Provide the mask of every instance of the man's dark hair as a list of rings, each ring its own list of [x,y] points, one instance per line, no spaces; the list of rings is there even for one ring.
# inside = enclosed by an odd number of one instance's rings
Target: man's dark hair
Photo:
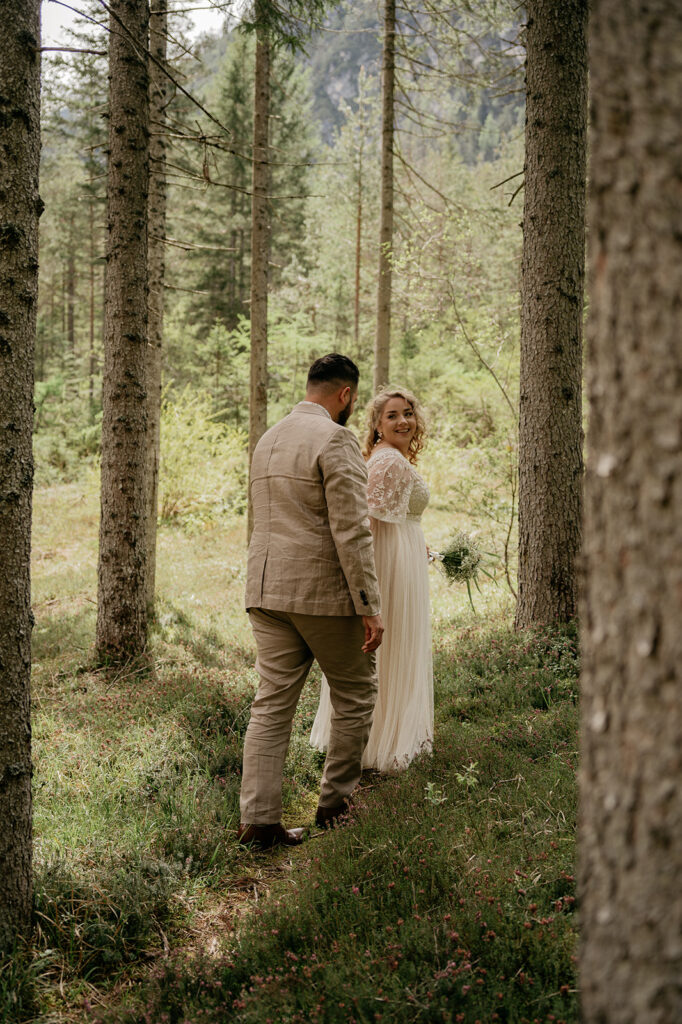
[[[357,366],[350,358],[338,353],[332,353],[317,359],[310,367],[307,379],[307,385],[314,388],[322,386],[339,385],[350,385],[357,389],[359,378],[359,371]]]

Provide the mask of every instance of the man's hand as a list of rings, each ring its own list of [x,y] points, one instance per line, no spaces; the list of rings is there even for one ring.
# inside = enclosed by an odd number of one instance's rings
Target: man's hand
[[[365,633],[365,642],[362,648],[363,652],[368,653],[377,649],[381,645],[384,629],[380,614],[372,616],[362,616]]]

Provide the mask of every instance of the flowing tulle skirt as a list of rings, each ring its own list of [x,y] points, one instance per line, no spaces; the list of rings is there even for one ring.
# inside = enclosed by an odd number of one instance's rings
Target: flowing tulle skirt
[[[375,557],[385,631],[382,643],[377,653],[378,693],[372,727],[362,766],[386,772],[404,768],[417,754],[431,749],[433,733],[433,685],[428,570],[425,540],[419,522],[408,520],[396,525],[375,520],[373,524]],[[328,683],[323,679],[320,702],[310,738],[311,745],[321,750],[326,750],[329,738],[331,703]]]

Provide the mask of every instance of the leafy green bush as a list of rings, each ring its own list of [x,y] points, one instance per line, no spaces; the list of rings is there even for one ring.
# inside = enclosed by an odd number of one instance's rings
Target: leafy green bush
[[[76,481],[85,471],[97,463],[100,447],[101,423],[101,411],[95,407],[91,407],[86,393],[87,381],[56,375],[44,381],[37,381],[35,387],[34,453],[36,482],[37,486]]]
[[[161,419],[161,460],[159,482],[159,513],[162,522],[200,529],[224,514],[242,514],[246,507],[246,435],[244,431],[221,422],[209,394],[193,391],[189,387],[176,394],[168,393],[163,401]]]

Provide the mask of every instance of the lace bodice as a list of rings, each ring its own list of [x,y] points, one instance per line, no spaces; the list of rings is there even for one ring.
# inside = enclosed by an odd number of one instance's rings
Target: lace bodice
[[[369,513],[371,517],[390,523],[399,523],[409,520],[418,522],[429,501],[430,494],[427,486],[423,479],[410,463],[395,448],[383,448],[371,455],[367,465],[369,478],[368,483],[368,497]]]

